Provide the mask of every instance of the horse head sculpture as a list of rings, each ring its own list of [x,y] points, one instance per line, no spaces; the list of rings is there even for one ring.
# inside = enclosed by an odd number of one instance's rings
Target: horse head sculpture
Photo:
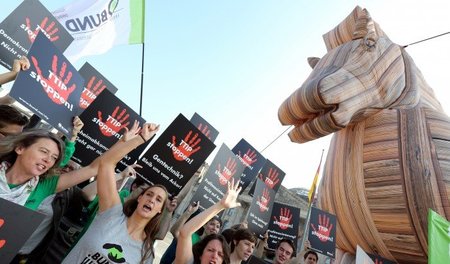
[[[357,7],[341,24],[324,36],[328,52],[322,59],[309,58],[313,71],[303,85],[283,103],[279,110],[279,118],[282,124],[292,124],[296,126],[289,134],[292,141],[303,143],[329,134],[344,128],[349,124],[368,117],[382,109],[403,107],[408,108],[416,106],[420,99],[425,100],[431,99],[427,96],[420,97],[421,92],[430,93],[431,89],[420,91],[414,89],[429,87],[425,85],[419,85],[412,87],[407,85],[408,78],[413,78],[423,83],[423,78],[416,76],[406,76],[410,73],[419,74],[411,60],[402,47],[392,42],[372,19],[367,11]],[[430,103],[433,108],[441,110],[440,104],[433,98]]]
[[[335,28],[323,36],[328,53],[321,58],[308,58],[313,71],[301,87],[285,100],[278,110],[279,119],[282,124],[296,126],[289,134],[292,141],[302,143],[334,133],[330,146],[319,192],[318,203],[321,208],[336,214],[338,221],[337,244],[340,249],[354,253],[358,244],[370,253],[377,253],[389,259],[410,263],[427,263],[427,209],[431,208],[449,219],[450,213],[449,200],[450,180],[450,120],[444,113],[439,102],[412,60],[403,47],[393,43],[372,19],[367,10],[356,7],[350,15]]]

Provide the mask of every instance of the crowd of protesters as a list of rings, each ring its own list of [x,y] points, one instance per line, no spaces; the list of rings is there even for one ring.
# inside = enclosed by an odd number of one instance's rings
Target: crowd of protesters
[[[174,238],[171,244],[161,259],[161,263],[185,264],[190,263],[244,263],[252,257],[264,258],[267,245],[267,232],[263,239],[259,239],[242,223],[221,232],[222,223],[218,215],[222,210],[239,206],[238,195],[241,189],[233,180],[229,181],[227,192],[219,202],[198,213],[199,202],[192,203],[176,221],[172,221],[172,214],[191,186],[191,181],[179,195],[171,198],[163,185],[150,186],[142,179],[136,176],[136,164],[127,167],[122,173],[116,174],[115,169],[117,163],[132,150],[149,140],[158,132],[159,126],[152,123],[140,124],[136,121],[130,129],[125,128],[121,139],[107,151],[89,164],[82,167],[70,160],[76,148],[76,139],[83,126],[83,122],[77,117],[73,118],[73,130],[70,138],[60,137],[50,131],[29,127],[29,118],[11,104],[15,101],[7,96],[0,99],[0,197],[45,215],[45,219],[34,232],[11,263],[153,263],[155,256],[155,240],[164,239],[169,229]],[[283,239],[278,242],[272,263],[280,264],[289,263],[317,263],[318,257],[314,251],[307,251],[297,258],[294,242],[288,239]],[[18,72],[29,68],[29,61],[25,57],[15,61],[11,71],[0,75],[0,85],[14,80]],[[129,189],[120,189],[121,183],[129,177],[136,178]],[[91,182],[81,188],[80,183]]]

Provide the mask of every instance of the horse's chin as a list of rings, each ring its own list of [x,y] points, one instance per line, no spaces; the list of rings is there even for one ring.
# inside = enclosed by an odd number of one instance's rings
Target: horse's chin
[[[296,124],[294,129],[289,132],[289,136],[292,141],[298,143],[303,143],[311,141],[328,135],[338,131],[346,127],[346,124],[338,124],[333,117],[333,112],[329,111],[321,115],[317,115],[316,117],[308,119],[301,123]]]

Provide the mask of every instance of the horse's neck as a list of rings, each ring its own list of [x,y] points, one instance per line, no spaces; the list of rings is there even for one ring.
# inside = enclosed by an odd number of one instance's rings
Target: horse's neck
[[[415,96],[418,96],[418,102],[417,107],[423,107],[430,108],[439,111],[443,111],[442,107],[440,103],[437,99],[432,88],[428,85],[423,76],[421,72],[417,67],[411,57],[405,52],[403,52],[403,56],[405,64],[406,76],[406,85],[405,90],[415,94]]]

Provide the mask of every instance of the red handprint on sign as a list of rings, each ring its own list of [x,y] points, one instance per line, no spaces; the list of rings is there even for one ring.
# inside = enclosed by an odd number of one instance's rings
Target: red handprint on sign
[[[40,25],[39,25],[33,30],[31,26],[31,22],[29,18],[27,16],[26,18],[26,23],[28,38],[31,43],[33,43],[40,29],[43,32],[51,42],[57,41],[59,38],[59,36],[55,35],[59,30],[56,26],[55,28],[56,23],[53,21],[46,27],[48,21],[48,17],[46,17],[42,20]]]
[[[112,115],[108,115],[106,122],[102,121],[102,113],[98,110],[99,128],[103,135],[107,136],[111,136],[115,135],[123,128],[128,126],[129,125],[129,121],[127,121],[129,117],[129,114],[126,114],[126,110],[125,108],[117,115],[119,111],[119,106],[117,106],[113,112]]]
[[[269,168],[269,172],[267,177],[264,179],[263,180],[263,176],[260,172],[259,177],[259,178],[264,181],[265,184],[272,189],[273,189],[275,185],[279,182],[278,176],[279,174],[277,170],[275,169]]]
[[[106,86],[101,79],[97,81],[95,85],[94,84],[95,78],[97,77],[93,76],[90,80],[87,85],[83,90],[80,100],[79,105],[82,109],[86,109],[96,98],[106,87]]]
[[[311,222],[311,225],[312,229],[317,233],[317,237],[318,237],[320,241],[325,242],[329,239],[329,236],[331,231],[333,227],[333,224],[330,223],[330,219],[325,214],[323,215],[319,214],[319,216],[318,231],[316,228]]]
[[[58,68],[58,57],[54,54],[52,62],[52,69],[49,73],[48,79],[44,77],[38,63],[37,59],[33,56],[31,56],[32,61],[38,75],[35,80],[43,79],[41,80],[45,82],[45,88],[41,81],[41,84],[48,96],[54,103],[59,104],[64,104],[67,100],[71,93],[76,89],[76,85],[72,84],[69,88],[69,83],[72,77],[72,72],[68,71],[66,75],[67,64],[66,61],[63,61],[58,75],[57,76]]]
[[[219,181],[221,185],[226,185],[231,178],[236,172],[236,162],[234,159],[230,158],[228,158],[228,160],[226,164],[227,165],[223,167],[223,171],[221,168],[221,164],[219,163],[218,165]]]
[[[0,239],[0,249],[6,244],[6,240]],[[0,228],[2,227],[4,223],[4,219],[1,219],[0,217]]]
[[[248,149],[246,153],[243,156],[239,150],[239,155],[242,159],[242,162],[243,160],[245,166],[248,167],[250,166],[257,161],[256,157],[257,155],[255,150],[249,149]]]
[[[200,147],[202,146],[196,146],[201,142],[201,138],[198,137],[198,133],[195,133],[193,137],[191,139],[192,131],[189,131],[184,140],[181,140],[180,144],[176,147],[176,137],[172,135],[172,149],[173,155],[176,160],[181,161],[185,160],[195,153],[202,148]]]
[[[204,125],[201,123],[200,122],[197,128],[209,139],[211,139],[210,134],[210,130],[207,125]]]
[[[280,228],[284,230],[288,228],[292,218],[292,215],[289,209],[290,208],[281,208],[280,211],[280,217],[279,221],[275,215],[274,218]]]
[[[258,198],[258,203],[261,212],[268,211],[268,206],[270,199],[270,194],[268,189],[266,188],[264,188],[263,192],[261,197]]]

